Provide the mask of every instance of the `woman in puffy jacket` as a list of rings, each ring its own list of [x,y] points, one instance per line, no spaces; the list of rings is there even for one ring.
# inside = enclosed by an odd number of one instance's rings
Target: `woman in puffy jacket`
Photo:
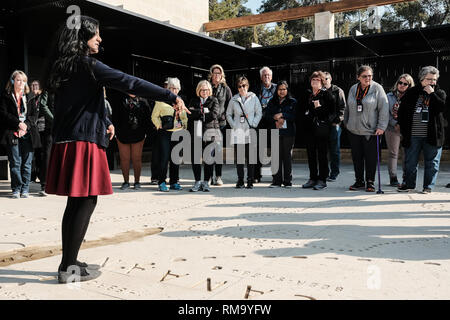
[[[328,153],[328,142],[330,134],[331,122],[336,117],[335,103],[332,94],[325,88],[326,75],[320,71],[314,71],[310,77],[310,83],[311,89],[307,90],[304,100],[300,105],[300,112],[304,120],[304,126],[305,134],[311,135],[307,138],[306,146],[308,157],[308,163],[310,174],[310,178],[306,183],[301,186],[304,188],[312,188],[315,190],[321,190],[327,187],[326,180],[329,173],[327,153]]]
[[[195,181],[194,185],[189,191],[194,192],[201,191],[206,192],[210,191],[209,181],[212,177],[213,173],[213,163],[209,163],[209,159],[204,158],[204,179],[202,183],[201,178],[201,165],[203,153],[206,147],[215,142],[221,141],[221,134],[219,128],[219,121],[220,111],[218,99],[214,96],[211,84],[207,80],[203,80],[198,83],[196,90],[196,96],[189,103],[188,108],[191,113],[189,117],[188,128],[191,135],[191,155],[192,165]],[[211,156],[215,155],[215,149],[211,152]],[[202,148],[195,148],[198,144]]]

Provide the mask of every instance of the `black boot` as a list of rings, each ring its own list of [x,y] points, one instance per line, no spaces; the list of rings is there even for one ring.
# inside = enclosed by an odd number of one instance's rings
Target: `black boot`
[[[399,186],[399,182],[398,181],[397,176],[393,176],[395,177],[390,177],[390,186],[394,187],[398,187]]]

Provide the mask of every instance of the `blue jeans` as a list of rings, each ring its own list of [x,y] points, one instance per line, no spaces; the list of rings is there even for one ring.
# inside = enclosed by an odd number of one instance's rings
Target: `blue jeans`
[[[424,171],[423,188],[428,188],[433,189],[436,182],[437,176],[439,170],[440,160],[442,152],[442,147],[432,146],[426,142],[427,138],[423,137],[411,137],[411,146],[405,149],[405,167],[406,171],[405,180],[407,188],[416,188],[416,183],[419,154],[423,149],[424,161]]]
[[[29,193],[29,185],[31,177],[32,164],[33,154],[33,150],[31,138],[28,134],[25,138],[20,138],[17,145],[8,146],[7,151],[8,157],[10,164],[11,186],[13,192],[25,193]]]
[[[330,168],[330,172],[329,176],[332,177],[336,178],[339,174],[340,172],[339,167],[340,169],[340,138],[342,130],[339,124],[335,126],[332,126],[331,129],[329,139],[329,150]]]

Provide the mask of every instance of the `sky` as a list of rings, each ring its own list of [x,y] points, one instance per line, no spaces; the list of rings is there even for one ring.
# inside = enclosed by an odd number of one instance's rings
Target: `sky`
[[[257,10],[261,5],[263,1],[264,0],[248,0],[246,4],[245,5],[246,7],[251,9],[254,14],[256,14],[258,13]]]

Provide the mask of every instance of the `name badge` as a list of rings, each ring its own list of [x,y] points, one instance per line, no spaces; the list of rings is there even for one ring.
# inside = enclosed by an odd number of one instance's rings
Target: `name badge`
[[[428,123],[429,119],[429,114],[428,109],[425,109],[425,107],[422,111],[422,118],[421,122],[424,123]]]
[[[207,108],[202,109],[204,110],[204,113],[209,113],[209,109]]]
[[[359,105],[357,105],[357,112],[362,112],[363,110],[363,105],[361,104]]]
[[[306,110],[305,115],[309,115],[309,110]]]
[[[421,113],[422,111],[422,107],[417,107],[416,112],[417,113]]]
[[[177,129],[182,127],[182,122],[181,121],[177,121],[176,126],[175,124],[175,128],[177,128]]]
[[[246,117],[242,116],[240,118],[240,123],[245,123],[245,118]]]

